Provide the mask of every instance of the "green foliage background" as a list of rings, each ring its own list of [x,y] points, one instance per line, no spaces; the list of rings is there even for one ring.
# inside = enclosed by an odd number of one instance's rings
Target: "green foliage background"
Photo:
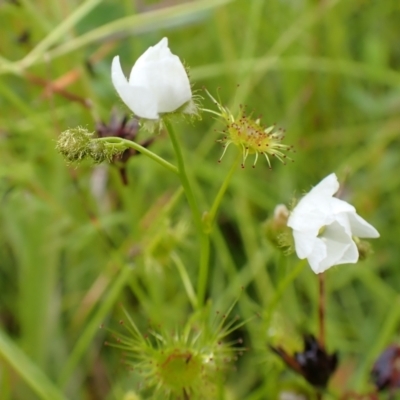
[[[327,273],[327,349],[340,351],[341,366],[330,388],[334,399],[346,389],[370,391],[369,371],[376,356],[390,343],[399,341],[400,301],[399,239],[400,235],[399,187],[400,67],[399,25],[400,3],[396,0],[203,0],[189,1],[78,0],[4,1],[0,2],[0,349],[0,399],[122,399],[128,390],[136,390],[140,378],[130,375],[120,363],[121,353],[102,344],[110,334],[97,328],[101,324],[118,329],[122,304],[145,332],[149,320],[168,329],[184,323],[190,314],[190,303],[171,255],[178,253],[193,283],[197,279],[198,247],[191,216],[177,178],[144,156],[132,157],[127,166],[129,186],[123,186],[116,165],[69,167],[54,148],[60,131],[80,125],[92,130],[99,119],[107,121],[113,107],[124,113],[128,111],[118,98],[110,81],[111,58],[119,53],[126,73],[143,50],[168,35],[171,50],[185,61],[196,89],[207,87],[213,95],[218,89],[223,102],[233,110],[244,103],[268,125],[276,123],[287,130],[286,142],[295,146],[294,162],[285,166],[275,161],[271,172],[262,159],[253,170],[250,158],[245,169],[237,169],[221,208],[213,235],[208,294],[213,309],[223,311],[239,296],[235,312],[245,319],[258,313],[260,317],[247,323],[240,333],[250,348],[227,377],[221,399],[275,399],[283,388],[305,384],[268,351],[267,343],[278,343],[290,349],[297,348],[302,332],[317,332],[317,286],[315,274],[294,256],[284,257],[266,241],[263,224],[278,203],[289,203],[333,171],[345,182],[344,196],[382,235],[373,243],[374,255],[356,265],[336,267]],[[222,150],[216,142],[221,124],[205,113],[201,122],[176,124],[201,210],[207,211],[233,160],[235,151],[230,148],[220,165],[216,164]],[[175,163],[167,135],[159,135],[150,149]],[[61,84],[61,92],[51,91],[50,82]],[[204,99],[204,107],[212,108],[211,101]]]

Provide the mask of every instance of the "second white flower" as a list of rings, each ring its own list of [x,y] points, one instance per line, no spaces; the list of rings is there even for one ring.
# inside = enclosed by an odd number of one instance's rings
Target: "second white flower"
[[[346,202],[332,196],[339,190],[339,184],[335,174],[331,174],[324,179],[307,194],[299,202],[292,212],[288,220],[288,226],[293,229],[296,253],[300,259],[306,258],[315,273],[321,273],[332,266],[347,263],[357,263],[359,256],[358,249],[352,237],[373,238],[379,237],[378,231],[358,215],[354,207]]]

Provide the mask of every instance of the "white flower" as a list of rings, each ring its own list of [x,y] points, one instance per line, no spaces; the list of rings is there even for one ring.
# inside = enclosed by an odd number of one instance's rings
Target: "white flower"
[[[119,56],[115,56],[112,63],[112,80],[114,87],[125,104],[139,117],[147,119],[158,119],[161,113],[166,113],[174,111],[190,100],[192,96],[190,84],[187,74],[183,65],[178,56],[172,54],[168,46],[168,38],[163,38],[159,43],[154,46],[148,48],[138,59],[132,68],[128,82],[121,68]]]
[[[354,207],[346,202],[332,196],[339,190],[339,184],[335,174],[331,174],[324,179],[306,195],[300,201],[292,212],[288,220],[288,226],[292,228],[297,256],[301,259],[307,258],[308,262],[315,273],[321,273],[334,265],[357,262],[359,257],[358,249],[352,237],[373,238],[379,237],[377,230],[358,215]]]

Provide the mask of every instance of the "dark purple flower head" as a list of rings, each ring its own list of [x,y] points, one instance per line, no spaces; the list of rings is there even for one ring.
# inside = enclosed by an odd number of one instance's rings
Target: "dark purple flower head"
[[[338,362],[338,355],[336,352],[332,354],[328,354],[313,335],[309,334],[304,336],[304,350],[301,352],[295,352],[293,356],[289,355],[282,347],[270,347],[276,354],[280,356],[287,366],[304,377],[311,385],[317,388],[325,388],[327,385],[330,378],[336,369]]]
[[[378,390],[381,391],[387,389],[393,390],[400,387],[400,346],[395,345],[391,345],[384,350],[380,355],[376,361],[372,369],[371,373],[373,381]]]
[[[136,141],[139,130],[139,124],[137,119],[131,119],[130,121],[126,115],[121,115],[113,108],[108,124],[102,121],[96,123],[96,131],[99,137],[118,137],[132,141]],[[140,154],[134,149],[131,148],[127,149],[113,161],[118,161],[124,165],[131,157]],[[154,140],[154,137],[139,143],[142,147],[149,147]],[[127,178],[124,166],[122,165],[120,169],[121,176],[125,184],[127,183]]]

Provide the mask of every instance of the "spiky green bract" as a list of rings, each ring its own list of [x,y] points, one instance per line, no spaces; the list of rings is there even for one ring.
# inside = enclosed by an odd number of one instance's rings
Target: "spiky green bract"
[[[58,139],[56,147],[59,152],[65,157],[68,162],[73,163],[79,163],[86,159],[89,159],[95,163],[98,164],[104,161],[111,161],[113,157],[123,152],[127,147],[122,142],[118,142],[118,138],[109,138],[109,142],[107,138],[99,139],[95,137],[93,132],[89,132],[86,128],[76,127],[62,132]]]
[[[223,315],[217,314],[213,321],[210,317],[210,306],[206,306],[203,310],[193,314],[183,328],[172,331],[160,328],[154,329],[149,329],[147,334],[142,335],[134,322],[125,310],[127,323],[120,320],[120,324],[125,326],[127,334],[113,333],[114,341],[107,344],[124,350],[125,361],[131,370],[139,374],[143,380],[143,386],[152,392],[151,399],[170,400],[187,399],[208,400],[216,397],[216,391],[222,384],[225,373],[229,363],[234,362],[245,349],[242,345],[242,339],[229,340],[229,335],[246,322],[238,322],[238,317],[227,320],[232,307]]]
[[[219,133],[223,133],[223,138],[216,141],[223,144],[224,150],[219,161],[222,159],[228,147],[232,144],[238,147],[242,154],[242,167],[244,168],[247,157],[252,154],[255,155],[253,167],[256,165],[259,155],[264,155],[271,170],[271,167],[270,155],[285,164],[286,159],[292,160],[285,154],[289,151],[292,151],[294,147],[281,143],[284,138],[284,131],[281,129],[276,129],[274,125],[267,127],[263,126],[259,118],[253,119],[251,115],[246,115],[245,107],[240,106],[240,113],[236,119],[227,107],[222,106],[221,102],[217,101],[206,89],[207,94],[217,107],[219,111],[207,110],[203,110],[213,114],[224,120],[226,128]]]

